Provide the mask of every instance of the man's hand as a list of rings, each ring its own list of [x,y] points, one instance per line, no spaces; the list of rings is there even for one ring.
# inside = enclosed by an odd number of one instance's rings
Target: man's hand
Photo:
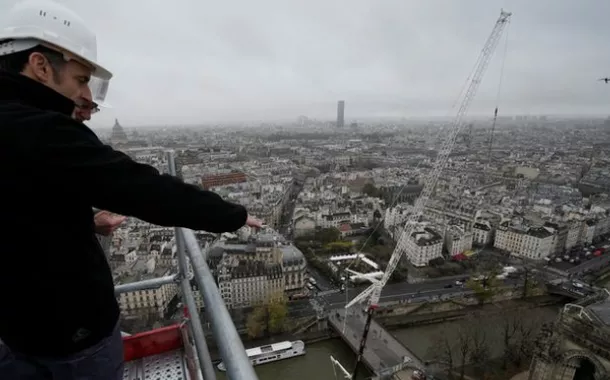
[[[249,215],[248,215],[246,223],[247,226],[257,228],[262,228],[263,224],[262,221],[256,218]]]
[[[126,217],[106,211],[100,211],[94,215],[95,231],[98,235],[108,236],[114,232],[126,219]]]

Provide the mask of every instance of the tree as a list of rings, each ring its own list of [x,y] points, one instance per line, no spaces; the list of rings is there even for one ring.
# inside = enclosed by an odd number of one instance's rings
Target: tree
[[[432,360],[429,360],[434,364],[439,364],[444,367],[446,367],[447,373],[447,377],[449,380],[453,380],[454,378],[452,370],[454,366],[454,358],[453,345],[451,341],[449,331],[444,330],[434,337],[434,344],[430,346],[428,351]]]
[[[256,338],[260,336],[265,330],[264,320],[264,316],[266,312],[264,307],[260,306],[254,309],[248,316],[246,325],[247,333],[250,338]]]
[[[528,318],[522,318],[519,326],[517,338],[515,343],[513,364],[519,368],[524,362],[527,363],[534,353],[536,336],[542,325],[543,321],[540,314],[536,314],[528,313]]]
[[[286,323],[288,315],[288,308],[287,303],[285,297],[282,296],[279,300],[275,300],[267,305],[268,321],[268,325],[269,333],[273,334],[278,333],[285,331],[286,327]]]
[[[332,254],[337,253],[345,253],[350,252],[353,246],[353,243],[348,241],[336,241],[326,244],[325,247],[324,247],[326,251]]]
[[[465,367],[472,352],[472,341],[470,335],[470,330],[467,326],[461,323],[458,329],[457,343],[457,351],[460,375],[458,380],[464,380],[465,371]]]
[[[279,294],[270,297],[264,305],[257,306],[248,316],[246,325],[249,337],[254,338],[258,337],[264,334],[276,334],[285,331],[288,314],[288,310],[287,301],[283,294]]]
[[[466,366],[470,364],[474,366],[478,378],[483,378],[486,373],[486,364],[489,360],[489,344],[486,333],[479,328],[480,321],[483,317],[475,313],[476,314],[470,314],[460,321],[456,329],[443,329],[436,337],[436,342],[431,348],[429,352],[433,359],[432,361],[445,367],[447,371],[447,378],[451,380],[456,379],[455,372],[458,374],[457,379],[462,380],[466,379],[465,372]]]
[[[474,313],[466,318],[467,327],[471,345],[469,361],[474,368],[477,378],[484,378],[487,372],[487,363],[490,359],[489,342],[485,330],[478,328],[478,324],[486,317],[478,313]]]
[[[520,322],[520,318],[518,318],[518,314],[514,313],[504,313],[501,318],[500,323],[497,325],[500,330],[503,349],[502,364],[502,368],[504,371],[507,367],[509,359],[511,355],[511,351],[513,348],[513,342],[518,330],[518,326]]]
[[[509,361],[513,365],[519,368],[530,360],[534,353],[537,335],[543,325],[544,319],[539,310],[535,309],[526,309],[520,308],[507,313],[503,313],[497,325],[501,330],[501,336],[503,348],[502,368],[507,369]]]
[[[524,273],[524,280],[522,294],[521,298],[526,298],[532,295],[535,290],[539,285],[538,281],[533,277],[530,269],[526,267]]]
[[[317,240],[323,243],[329,243],[334,242],[340,240],[341,235],[340,231],[336,228],[324,228],[317,232],[315,236]]]
[[[466,286],[475,292],[475,296],[480,304],[481,305],[490,300],[498,293],[499,289],[499,283],[496,277],[492,274],[485,276],[482,280],[478,281],[471,278],[467,281]]]

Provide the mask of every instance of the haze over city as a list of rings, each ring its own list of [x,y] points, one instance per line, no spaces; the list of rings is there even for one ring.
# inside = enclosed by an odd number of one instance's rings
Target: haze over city
[[[370,117],[419,117],[447,115],[473,65],[489,30],[502,7],[514,12],[515,16],[497,50],[470,114],[491,115],[496,103],[501,61],[507,47],[504,76],[500,99],[501,114],[542,114],[603,115],[607,113],[610,88],[596,80],[609,74],[610,52],[602,47],[610,29],[607,20],[610,3],[602,1],[576,2],[565,0],[524,1],[414,1],[392,0],[377,2],[359,0],[290,2],[266,0],[254,2],[240,0],[226,3],[190,0],[134,2],[108,0],[103,3],[78,0],[61,0],[84,18],[98,34],[99,59],[115,74],[107,98],[114,108],[105,110],[92,122],[91,126],[111,126],[116,117],[127,125],[195,124],[209,122],[294,120],[298,115],[333,120],[337,99],[346,99],[346,119],[353,120]],[[0,15],[16,1],[8,0],[0,3]]]
[[[610,106],[609,1],[539,0],[344,0],[176,1],[2,0],[0,6],[0,143],[4,217],[11,221],[0,230],[4,254],[0,262],[0,313],[0,379],[125,380],[163,379],[302,380],[610,380]]]

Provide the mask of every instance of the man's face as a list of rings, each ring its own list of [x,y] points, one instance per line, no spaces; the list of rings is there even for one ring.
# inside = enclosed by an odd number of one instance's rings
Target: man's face
[[[97,105],[93,101],[91,92],[88,86],[83,92],[83,96],[75,100],[75,107],[73,115],[74,119],[80,122],[89,121],[91,118],[91,116],[97,108]]]
[[[76,60],[63,61],[59,58],[48,56],[38,53],[31,53],[29,60],[29,68],[36,79],[66,97],[74,101],[87,96],[91,99],[91,94],[88,85],[92,72],[92,68]]]

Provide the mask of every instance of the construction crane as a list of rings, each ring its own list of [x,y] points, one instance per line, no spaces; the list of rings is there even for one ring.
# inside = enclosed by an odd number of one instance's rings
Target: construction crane
[[[362,359],[372,318],[380,300],[382,290],[389,280],[408,246],[408,242],[414,231],[415,226],[421,219],[427,202],[433,191],[442,172],[445,167],[458,135],[463,125],[463,119],[466,114],[477,91],[490,60],[497,46],[501,36],[513,13],[502,10],[500,15],[478,58],[472,77],[455,118],[439,152],[433,168],[426,179],[421,193],[415,204],[413,209],[407,220],[382,278],[376,279],[369,276],[361,277],[373,283],[369,287],[347,304],[345,308],[349,308],[358,303],[362,303],[368,299],[367,316],[355,366],[350,379],[355,379],[357,368]]]

